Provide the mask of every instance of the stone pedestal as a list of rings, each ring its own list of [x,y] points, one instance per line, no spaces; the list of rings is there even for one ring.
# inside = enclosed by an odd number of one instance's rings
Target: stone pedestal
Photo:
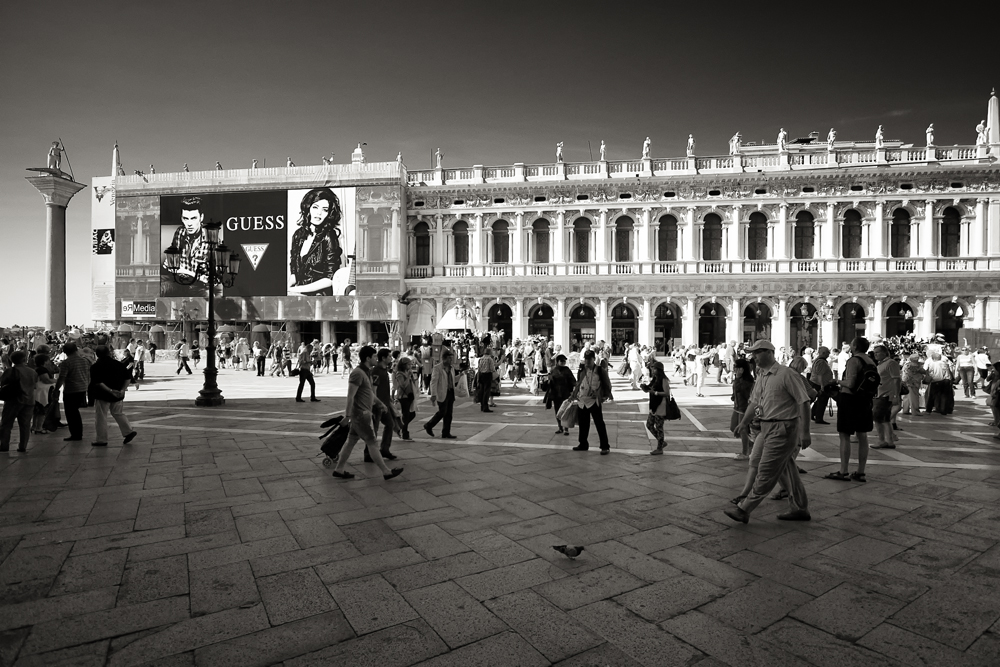
[[[66,328],[66,208],[72,197],[86,186],[66,178],[49,174],[40,174],[26,177],[27,181],[37,189],[45,201],[47,209],[46,223],[45,282],[46,315],[45,326],[47,330],[60,330]]]

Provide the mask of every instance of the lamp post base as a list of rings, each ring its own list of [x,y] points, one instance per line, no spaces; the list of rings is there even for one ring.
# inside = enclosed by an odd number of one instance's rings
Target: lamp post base
[[[216,379],[218,372],[216,368],[207,368],[204,370],[205,380],[204,384],[195,402],[198,407],[215,407],[225,405],[225,400],[217,385]],[[210,353],[214,353],[214,349],[210,349]]]

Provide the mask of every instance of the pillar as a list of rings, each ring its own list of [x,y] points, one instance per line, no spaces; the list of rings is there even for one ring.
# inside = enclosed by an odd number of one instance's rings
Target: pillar
[[[524,238],[524,232],[523,225],[524,213],[520,211],[514,213],[515,222],[513,234],[510,260],[512,264],[519,265],[524,263],[525,252],[523,252]]]
[[[1000,199],[990,199],[988,206],[987,225],[987,236],[986,255],[992,257],[1000,256]]]
[[[926,200],[926,205],[924,218],[921,222],[919,237],[919,256],[927,258],[940,256],[938,250],[934,244],[934,200]]]
[[[986,207],[989,200],[983,199],[976,199],[975,216],[971,229],[970,248],[970,255],[973,257],[981,257],[985,255],[985,251],[987,247],[986,228],[985,222],[986,218]]]
[[[440,268],[445,262],[445,247],[444,240],[443,217],[440,213],[435,216],[435,233],[433,253],[433,265]]]
[[[875,219],[874,222],[874,230],[870,237],[871,249],[871,256],[875,258],[883,258],[887,257],[887,230],[884,218],[884,207],[882,202],[876,202],[874,206]]]
[[[695,210],[694,207],[687,207],[685,215],[684,232],[685,232],[683,248],[683,255],[682,259],[686,261],[694,261],[697,259],[695,255],[697,245],[695,241],[696,235],[695,231],[694,214]]]
[[[686,306],[682,322],[682,344],[686,346],[697,344],[697,321],[698,315],[695,306],[695,299],[688,297]]]
[[[875,297],[874,304],[871,310],[871,323],[866,332],[866,337],[870,340],[874,340],[880,336],[883,336],[885,331],[884,322],[885,316],[884,301],[884,297]]]
[[[569,324],[566,317],[566,297],[559,297],[557,300],[557,306],[554,313],[553,323],[554,325],[554,344],[561,346],[563,354],[568,354],[570,350],[569,341]]]
[[[740,297],[733,297],[729,305],[730,311],[730,316],[727,320],[726,342],[734,340],[739,341],[743,341],[742,331],[743,309]]]
[[[395,205],[391,210],[390,231],[387,247],[383,247],[383,257],[387,260],[400,260],[400,209]]]
[[[434,325],[436,329],[438,324],[440,323],[444,317],[445,313],[444,304],[444,297],[440,297],[435,300],[435,316]]]
[[[642,308],[639,318],[639,324],[638,341],[640,345],[647,345],[652,346],[653,342],[653,319],[651,309],[651,302],[649,298],[644,297],[642,303]],[[643,215],[648,216],[648,213]]]
[[[598,310],[596,320],[596,336],[597,340],[603,340],[606,342],[610,342],[610,321],[608,315],[608,297],[600,297]]]
[[[86,186],[69,179],[47,173],[26,177],[42,196],[46,205],[45,266],[45,326],[47,330],[63,330],[66,326],[66,209],[72,197]]]
[[[556,229],[552,241],[551,249],[552,253],[551,260],[552,263],[563,263],[567,262],[567,256],[565,252],[565,212],[561,210],[556,212]],[[564,346],[564,350],[568,351],[568,347]]]
[[[779,297],[778,304],[777,313],[775,313],[775,322],[772,326],[772,343],[777,350],[783,347],[787,347],[789,336],[789,324],[787,310],[787,297]]]
[[[288,338],[290,350],[296,351],[301,341],[301,337],[299,331],[299,325],[298,321],[286,321],[286,333]]]
[[[934,335],[935,331],[935,316],[932,298],[925,298],[923,305],[923,319],[920,325],[920,329],[919,336],[928,339]]]
[[[836,354],[839,349],[836,345],[835,336],[835,320],[831,317],[830,319],[822,318],[819,323],[819,344],[828,347],[831,351],[831,355]]]
[[[862,220],[861,231],[862,231],[861,248],[860,256],[863,258],[873,256],[872,247],[872,234],[873,236],[872,223],[870,220]]]
[[[470,252],[470,263],[473,265],[479,265],[483,264],[482,251],[482,235],[483,217],[482,213],[476,213],[474,217],[470,241],[471,245]]]
[[[787,204],[781,204],[778,208],[778,218],[776,226],[774,229],[774,247],[771,252],[771,256],[775,259],[789,259],[788,245],[789,233],[788,235]]]
[[[633,254],[634,260],[644,262],[653,260],[655,256],[655,250],[656,244],[652,242],[651,227],[651,209],[647,207],[642,209],[642,227],[641,234],[637,233],[635,236],[635,246]]]
[[[822,229],[821,255],[817,255],[817,259],[819,258],[834,259],[839,258],[839,247],[838,238],[839,226],[835,218],[835,205],[831,202],[827,204],[827,219],[825,224]]]
[[[989,297],[985,296],[976,296],[974,303],[974,314],[971,325],[966,325],[972,327],[970,328],[982,329],[986,328],[986,309]]]
[[[515,301],[515,306],[512,319],[512,327],[514,338],[524,340],[527,338],[528,331],[527,320],[525,316],[524,301],[524,297],[517,297]]]
[[[723,259],[733,260],[737,260],[745,257],[743,239],[745,235],[744,230],[745,226],[741,219],[741,215],[742,206],[735,204],[732,208],[732,223],[729,229],[728,249],[728,256],[726,256],[726,249],[722,250],[724,254]],[[727,239],[724,238],[724,246]]]
[[[608,209],[600,209],[599,216],[596,242],[595,247],[595,261],[603,263],[609,261],[607,250],[607,219]]]

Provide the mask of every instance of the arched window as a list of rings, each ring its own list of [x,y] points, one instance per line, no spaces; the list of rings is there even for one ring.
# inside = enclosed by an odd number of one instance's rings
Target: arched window
[[[588,218],[582,217],[576,219],[573,224],[574,238],[574,250],[573,261],[577,263],[585,263],[590,261],[590,242],[591,222]]]
[[[500,219],[495,221],[492,226],[493,252],[492,259],[492,263],[501,264],[505,264],[509,262],[509,223],[505,220]]]
[[[660,218],[659,229],[657,234],[658,260],[663,261],[677,261],[678,239],[678,220],[672,215],[665,215]]]
[[[961,225],[961,217],[957,209],[948,206],[944,211],[941,223],[940,248],[942,257],[956,257],[960,256]]]
[[[906,258],[910,257],[910,246],[911,218],[909,213],[906,209],[898,208],[893,212],[890,230],[890,250],[892,258]]]
[[[532,259],[534,263],[545,264],[549,263],[550,259],[550,253],[549,246],[550,244],[549,221],[543,218],[539,218],[532,223]]]
[[[415,265],[420,266],[429,266],[431,263],[431,240],[429,227],[426,222],[420,222],[414,227],[415,241]]]
[[[755,212],[750,215],[747,233],[747,260],[763,260],[767,259],[767,241],[768,229],[767,218],[763,213]]]
[[[704,219],[704,223],[702,233],[702,250],[703,260],[710,261],[717,261],[721,260],[722,239],[722,221],[720,216],[716,214],[708,214]]]
[[[452,230],[454,245],[454,264],[469,264],[469,226],[467,222],[463,220],[459,220],[453,224]]]
[[[855,259],[861,257],[862,225],[862,218],[860,213],[854,209],[849,209],[845,214],[842,229],[842,257],[846,259]]]
[[[634,220],[627,216],[622,216],[616,219],[615,234],[615,262],[628,262],[632,260],[631,245],[632,236],[634,225]]]
[[[802,260],[814,259],[815,239],[815,224],[814,217],[809,211],[802,211],[797,214],[794,229],[794,258]]]

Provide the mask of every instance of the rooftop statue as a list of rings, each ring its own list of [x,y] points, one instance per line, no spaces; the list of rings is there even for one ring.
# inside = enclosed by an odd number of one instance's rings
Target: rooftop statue
[[[154,174],[156,173],[155,170],[154,165],[151,164],[149,167],[149,172],[150,174]]]
[[[779,152],[787,150],[786,149],[787,133],[784,128],[780,128],[777,138],[777,148]]]
[[[397,153],[396,162],[401,164],[402,162],[402,157],[401,152],[399,152]]]
[[[606,146],[604,140],[601,141],[600,150],[600,161],[606,161]]]
[[[642,150],[642,158],[647,160],[650,156],[650,148],[651,142],[650,137],[647,137],[643,143]]]
[[[256,170],[258,167],[258,160],[253,158],[251,168],[252,170]]]
[[[834,128],[831,128],[828,134],[827,141],[827,145],[828,151],[834,151],[834,145],[836,138],[837,134]]]
[[[442,159],[443,157],[441,153],[440,148],[436,148],[435,154],[436,168],[442,168]]]
[[[188,163],[184,163],[183,167],[183,171],[185,172],[189,172],[189,170]]]
[[[287,158],[286,156],[286,166],[287,168],[294,167],[296,166],[294,162],[291,159],[289,155]]]
[[[977,134],[976,145],[988,145],[987,129],[985,119],[978,124],[976,128]]]
[[[62,149],[59,141],[53,141],[48,153],[47,164],[47,168],[56,170],[61,172]]]
[[[934,144],[934,127],[932,122],[925,131],[926,139],[926,147],[932,147]]]
[[[327,166],[331,164],[331,163],[330,159],[325,156],[321,156],[322,165]]]
[[[563,162],[563,142],[558,142],[556,145],[556,162]]]
[[[740,153],[741,147],[741,135],[738,131],[729,141],[729,147],[730,155],[736,155]]]
[[[223,167],[220,161],[217,161],[215,166],[216,170],[223,170]]]
[[[882,125],[879,125],[876,132],[875,137],[875,148],[879,149],[884,147],[884,142],[883,129]]]
[[[693,134],[689,134],[689,137],[687,143],[686,149],[686,153],[687,157],[693,157],[695,152],[695,140]]]

